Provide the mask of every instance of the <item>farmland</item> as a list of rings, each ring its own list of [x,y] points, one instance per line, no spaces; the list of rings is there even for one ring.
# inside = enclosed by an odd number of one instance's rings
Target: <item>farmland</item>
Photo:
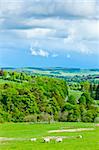
[[[45,76],[60,78],[64,79],[68,82],[79,82],[88,80],[88,81],[96,83],[99,83],[99,69],[87,69],[73,68],[69,68],[57,67],[43,68],[25,67],[23,68],[1,68],[1,69],[9,71],[24,72],[30,75]]]
[[[45,149],[52,150],[66,150],[64,149],[72,150],[76,150],[74,149],[81,150],[85,150],[83,149],[90,150],[98,150],[99,148],[99,141],[98,143],[99,135],[99,127],[96,127],[94,123],[71,123],[67,122],[69,123],[56,123],[46,124],[40,123],[42,124],[23,123],[8,123],[0,124],[0,137],[15,138],[16,138],[16,140],[8,141],[4,141],[0,142],[0,149],[5,150],[35,150],[47,150]],[[90,131],[73,132],[67,133],[69,132],[61,133],[48,133],[49,130],[66,129],[70,129],[74,128],[94,128],[94,130]],[[52,141],[48,143],[44,143],[42,137],[46,137],[47,136],[64,136],[69,137],[74,136],[74,138],[67,139],[64,139],[62,142],[58,143],[54,141]],[[38,138],[36,142],[32,142],[30,139],[34,137]],[[82,135],[83,138],[82,139],[76,138],[78,135]],[[18,140],[18,138],[24,139],[22,140]]]

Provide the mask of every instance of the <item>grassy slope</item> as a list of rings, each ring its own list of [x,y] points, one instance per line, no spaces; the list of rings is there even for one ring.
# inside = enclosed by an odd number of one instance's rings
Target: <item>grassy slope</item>
[[[6,123],[4,124],[0,124],[0,137],[9,137],[24,138],[28,138],[37,137],[38,139],[37,141],[33,143],[33,142],[26,140],[28,141],[16,141],[4,142],[0,143],[0,149],[5,150],[44,150],[98,150],[99,148],[99,141],[98,143],[99,135],[99,127],[96,127],[95,126],[94,124],[90,123],[62,123],[44,124],[35,124],[17,123],[18,124],[10,123]],[[80,134],[84,137],[81,139],[66,139],[61,143],[56,143],[52,141],[49,143],[43,143],[42,141],[42,137],[45,136],[57,136],[61,135],[66,136],[75,136],[79,135]],[[86,131],[71,133],[49,133],[46,131],[56,129],[62,129],[70,127],[68,128],[73,128],[90,127],[95,127],[95,128],[95,130],[93,131]]]
[[[75,90],[69,90],[69,95],[74,95],[77,100],[78,100],[83,92]]]

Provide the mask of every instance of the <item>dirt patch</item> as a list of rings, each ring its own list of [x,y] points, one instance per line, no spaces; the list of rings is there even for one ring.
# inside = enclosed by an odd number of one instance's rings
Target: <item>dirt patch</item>
[[[97,127],[99,127],[99,124],[96,124]]]
[[[4,137],[0,137],[0,142],[5,141],[21,141],[28,140],[30,139],[22,138],[12,138]]]
[[[0,136],[0,141],[11,141],[15,139],[13,138],[1,137]]]
[[[94,128],[80,128],[76,129],[72,129],[60,130],[51,130],[47,132],[49,133],[55,133],[68,132],[74,132],[87,131],[94,130]]]
[[[52,136],[44,137],[42,138],[47,138],[51,140],[56,140],[58,138],[66,139],[77,138],[82,138],[82,135],[77,135],[79,136]]]

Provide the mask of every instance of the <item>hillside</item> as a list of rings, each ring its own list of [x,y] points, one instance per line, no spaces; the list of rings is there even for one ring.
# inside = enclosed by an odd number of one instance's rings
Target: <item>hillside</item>
[[[66,83],[66,81],[61,79],[56,78],[52,78],[45,76],[39,76],[27,75],[26,73],[20,72],[5,71],[1,71],[0,74],[1,74],[0,81],[0,122],[8,121],[19,122],[26,121],[33,122],[48,121],[46,122],[55,121],[71,121],[75,122],[78,121],[89,122],[93,122],[98,116],[98,104],[94,99],[96,98],[98,101],[99,95],[98,93],[99,87],[97,84],[95,85],[90,84],[88,81],[75,84]]]

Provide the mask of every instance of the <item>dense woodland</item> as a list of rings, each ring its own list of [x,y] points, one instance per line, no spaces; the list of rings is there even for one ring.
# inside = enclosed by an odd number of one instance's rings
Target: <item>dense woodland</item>
[[[93,122],[98,120],[99,118],[99,107],[98,103],[99,97],[99,85],[97,84],[93,84],[87,81],[82,82],[73,84],[71,82],[71,84],[61,79],[41,76],[29,75],[23,72],[19,72],[5,71],[1,70],[0,73],[0,122],[24,122],[22,121],[29,122],[45,122],[58,121],[81,122],[79,121],[86,122]],[[69,94],[69,90],[81,91],[82,94],[80,95],[79,99],[76,98],[74,94]]]

